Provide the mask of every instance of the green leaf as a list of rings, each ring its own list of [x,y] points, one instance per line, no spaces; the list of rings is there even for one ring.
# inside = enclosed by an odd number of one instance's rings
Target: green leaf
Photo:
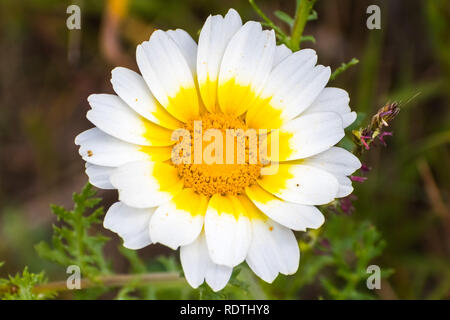
[[[276,37],[279,42],[288,46],[289,42],[289,37],[283,32],[281,28],[280,28],[271,20],[267,17],[259,7],[255,4],[254,0],[249,0],[249,2],[252,7],[255,11],[263,20],[262,25],[272,29],[275,31]]]
[[[330,77],[330,81],[334,80],[336,77],[345,71],[350,67],[355,65],[359,63],[359,60],[355,58],[352,58],[349,62],[345,63],[342,63],[340,67],[335,70],[331,75]]]
[[[103,254],[103,248],[108,238],[101,235],[89,235],[89,231],[92,226],[96,224],[101,224],[101,216],[103,216],[104,212],[102,207],[94,208],[101,202],[101,198],[95,198],[95,191],[90,184],[87,184],[80,193],[73,193],[74,208],[70,211],[60,206],[54,205],[51,206],[52,212],[57,216],[60,226],[53,225],[53,229],[52,246],[45,242],[41,242],[35,246],[36,251],[41,257],[63,266],[75,265],[79,266],[83,276],[93,279],[100,274],[109,274],[111,269],[110,264],[105,258]]]
[[[316,41],[314,37],[310,35],[305,35],[307,36],[302,36],[300,40],[300,42],[305,42],[310,41],[308,42],[316,43]]]
[[[237,267],[233,269],[230,279],[229,283],[234,286],[246,292],[248,292],[249,286],[247,283],[242,281],[243,280],[238,279],[239,274],[241,273],[241,268],[239,267]]]
[[[307,21],[311,21],[316,20],[318,19],[318,15],[317,11],[313,9],[309,15],[307,19]]]
[[[364,285],[369,275],[367,272],[367,267],[375,262],[373,260],[381,255],[386,245],[380,234],[374,226],[369,221],[358,222],[343,215],[333,215],[328,220],[323,237],[328,240],[329,246],[329,251],[325,254],[333,259],[331,265],[335,267],[334,275],[321,276],[319,279],[328,296],[334,299],[374,299],[373,293]],[[381,277],[385,278],[392,274],[393,270],[389,268],[382,268]]]
[[[43,258],[58,264],[65,266],[72,264],[72,260],[68,257],[66,255],[64,251],[59,248],[55,250],[51,249],[49,245],[48,244],[44,242],[39,242],[35,247],[36,250],[39,256]]]
[[[131,266],[131,269],[133,273],[144,273],[148,270],[145,264],[141,259],[138,254],[136,250],[131,250],[126,248],[122,246],[119,246],[118,248],[120,252],[129,262]]]
[[[173,272],[177,272],[181,271],[181,267],[180,265],[174,256],[160,256],[155,260],[158,262],[162,265],[165,271]]]
[[[294,19],[288,14],[282,11],[278,10],[274,12],[275,16],[279,18],[279,19],[287,24],[291,27],[292,27],[294,23]]]
[[[55,294],[51,292],[43,293],[37,293],[33,291],[35,286],[43,284],[47,282],[44,272],[36,274],[28,271],[28,267],[25,267],[22,273],[17,273],[15,276],[11,276],[7,279],[1,279],[0,283],[3,289],[4,290],[0,290],[0,299],[5,300],[41,300],[53,297]]]

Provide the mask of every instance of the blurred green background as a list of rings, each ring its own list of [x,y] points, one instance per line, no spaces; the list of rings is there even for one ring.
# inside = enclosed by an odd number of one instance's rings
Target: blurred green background
[[[361,184],[355,183],[355,212],[321,228],[328,233],[331,227],[336,230],[328,241],[343,241],[342,237],[357,236],[351,227],[367,220],[377,229],[386,243],[384,253],[374,261],[383,269],[394,269],[395,273],[383,280],[382,289],[373,293],[376,299],[450,299],[450,174],[449,170],[450,114],[449,109],[450,87],[450,2],[446,0],[363,1],[359,0],[319,0],[315,6],[319,19],[308,24],[304,33],[315,36],[317,43],[305,42],[301,46],[314,48],[318,52],[319,63],[334,68],[356,56],[361,62],[339,76],[331,85],[346,89],[350,93],[352,109],[361,113],[361,125],[386,102],[401,102],[402,111],[390,128],[395,135],[386,138],[387,146],[377,145],[361,161],[372,168],[367,181]],[[113,1],[5,0],[0,2],[0,260],[7,263],[0,271],[1,276],[21,270],[27,265],[34,271],[45,270],[51,279],[65,279],[65,270],[39,258],[33,249],[34,244],[51,237],[51,224],[55,222],[48,205],[54,203],[71,207],[71,194],[87,182],[84,165],[73,142],[76,135],[91,126],[84,116],[89,107],[86,98],[91,93],[111,93],[110,72],[117,65],[137,69],[134,57],[137,44],[148,39],[154,29],[184,28],[197,40],[199,30],[209,14],[225,14],[230,6],[238,10],[244,20],[258,19],[247,0],[145,0]],[[293,288],[289,277],[279,276],[273,287],[259,286],[253,298],[328,298],[321,279],[334,271],[323,268],[315,272],[310,269],[322,260],[324,253],[305,250],[294,283],[303,283]],[[272,15],[276,9],[294,14],[295,0],[255,0],[263,11],[288,32],[288,27]],[[114,238],[105,249],[117,272],[127,272],[128,262],[116,251],[120,241],[117,236],[99,227],[97,231]],[[66,26],[66,7],[71,4],[80,5],[82,14],[81,30],[68,30]],[[381,30],[367,30],[366,25],[366,9],[371,3],[381,6]],[[140,250],[139,255],[147,260],[159,255],[174,256],[179,255],[158,245]],[[117,194],[100,191],[105,208],[115,201]]]

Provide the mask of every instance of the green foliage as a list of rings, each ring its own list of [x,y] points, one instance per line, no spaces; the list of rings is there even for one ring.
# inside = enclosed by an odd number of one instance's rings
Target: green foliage
[[[316,39],[313,37],[315,36],[309,35],[305,36],[303,36],[300,38],[300,42],[309,42],[316,43]]]
[[[279,276],[273,284],[262,284],[265,292],[269,297],[279,299],[315,299],[319,298],[334,299],[376,299],[376,290],[369,290],[366,286],[366,281],[371,274],[367,272],[367,267],[377,263],[376,259],[381,255],[386,244],[380,234],[369,221],[358,221],[353,217],[335,213],[330,210],[325,225],[319,230],[311,230],[301,236],[300,244],[303,260],[300,264],[298,272],[292,276]],[[380,264],[382,278],[388,277],[393,271],[389,268]],[[309,293],[314,289],[314,295]]]
[[[37,274],[29,272],[27,267],[25,267],[22,273],[18,273],[14,276],[9,276],[8,279],[0,279],[0,299],[5,300],[41,300],[50,298],[54,295],[50,292],[44,293],[38,293],[33,290],[35,286],[43,284],[47,282],[47,278],[45,277],[45,273],[43,272]],[[0,263],[0,267],[4,264]]]
[[[306,0],[302,3],[298,5],[295,18],[293,18],[288,14],[282,11],[275,11],[274,14],[282,21],[289,25],[291,30],[291,34],[287,34],[270,19],[263,12],[256,4],[253,0],[249,0],[250,4],[255,11],[263,20],[262,25],[274,30],[279,44],[283,44],[294,51],[299,50],[301,42],[308,41],[315,43],[315,39],[312,35],[302,36],[303,28],[307,21],[316,20],[317,18],[317,12],[312,9],[315,0]],[[298,17],[299,12],[301,12],[301,16]],[[299,25],[301,29],[299,32]]]
[[[321,276],[320,281],[327,293],[327,298],[338,299],[373,299],[374,297],[365,286],[366,281],[368,277],[367,268],[375,259],[381,255],[386,244],[382,239],[380,234],[369,221],[357,222],[345,216],[335,216],[327,221],[327,227],[323,237],[329,242],[329,247],[325,249],[325,254],[332,257],[328,264],[334,268],[333,276]],[[389,268],[382,268],[381,277],[388,277],[393,271]]]
[[[69,211],[60,206],[52,205],[52,212],[56,215],[58,220],[63,222],[62,226],[53,225],[52,247],[45,242],[41,242],[35,247],[39,255],[44,258],[66,267],[70,265],[76,265],[80,267],[82,273],[89,278],[93,279],[100,274],[106,274],[110,272],[110,267],[103,254],[103,248],[108,238],[101,235],[89,235],[90,228],[94,225],[102,222],[100,218],[104,213],[103,208],[99,207],[88,214],[85,213],[99,204],[102,198],[94,198],[95,192],[90,184],[87,184],[80,193],[73,193],[74,208]]]
[[[139,274],[140,273],[144,273],[147,271],[147,267],[140,257],[139,256],[137,251],[128,249],[122,246],[119,246],[118,249],[121,254],[127,259],[130,265],[131,272]]]
[[[308,17],[307,21],[313,21],[318,19],[318,15],[317,11],[313,10],[311,10],[311,12]]]
[[[203,300],[214,300],[231,299],[240,297],[244,297],[248,298],[252,297],[249,291],[249,284],[239,277],[242,270],[242,266],[234,268],[229,282],[225,288],[218,292],[214,292],[205,282],[201,285],[198,291],[198,299]]]
[[[138,287],[139,282],[137,280],[131,282],[120,289],[117,294],[116,297],[117,300],[133,300],[137,299],[136,294],[140,294],[142,299],[155,299],[155,291],[150,286]],[[128,249],[122,246],[119,246],[118,249],[121,254],[127,259],[130,265],[130,269],[131,273],[140,274],[147,272],[147,267],[138,254],[137,251]]]
[[[182,281],[170,283],[156,283],[144,285],[138,280],[132,281],[121,288],[117,294],[116,299],[121,300],[148,299],[186,299],[193,296],[193,290],[183,278]],[[169,256],[158,256],[147,263],[141,259],[137,251],[128,249],[121,246],[119,246],[118,251],[128,260],[130,267],[130,273],[137,274],[142,274],[150,272],[176,273],[181,275],[182,271],[181,265],[173,255]]]
[[[275,16],[287,24],[292,28],[294,24],[294,18],[293,18],[288,14],[285,12],[278,10],[274,12]]]
[[[340,67],[338,68],[332,73],[330,77],[330,81],[334,80],[337,76],[345,71],[350,67],[355,65],[359,63],[359,60],[355,58],[352,58],[349,62],[345,63],[342,63]]]
[[[270,28],[274,30],[277,38],[279,42],[285,44],[289,47],[288,42],[289,44],[289,36],[284,33],[282,29],[275,24],[272,20],[268,18],[256,4],[253,0],[249,0],[250,5],[252,6],[255,11],[263,20],[262,25]]]

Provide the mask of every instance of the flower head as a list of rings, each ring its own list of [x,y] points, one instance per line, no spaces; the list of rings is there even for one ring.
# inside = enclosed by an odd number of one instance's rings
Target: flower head
[[[88,98],[91,108],[86,117],[96,126],[77,136],[75,141],[86,164],[86,172],[92,185],[102,188],[119,190],[119,201],[111,206],[105,217],[104,226],[121,235],[127,248],[138,249],[154,243],[161,243],[173,249],[180,248],[181,263],[187,280],[191,286],[198,287],[205,280],[214,291],[222,289],[229,280],[233,267],[245,261],[258,276],[269,283],[279,274],[294,274],[298,268],[300,252],[293,232],[320,227],[325,219],[316,207],[348,195],[354,190],[349,176],[362,165],[350,152],[335,146],[344,136],[344,130],[357,116],[350,110],[348,92],[337,88],[325,88],[330,76],[330,68],[315,64],[318,58],[314,50],[308,49],[293,52],[283,45],[277,47],[273,31],[263,30],[260,23],[252,21],[243,24],[237,12],[231,9],[225,17],[218,15],[208,17],[200,33],[198,44],[183,30],[155,31],[148,40],[138,46],[136,56],[141,75],[121,67],[113,69],[111,82],[117,95],[95,94]]]
[[[385,131],[385,127],[388,127],[390,122],[397,116],[400,111],[399,104],[395,102],[393,103],[387,104],[378,110],[376,114],[372,117],[370,123],[367,127],[361,128],[357,130],[353,130],[353,139],[356,145],[360,146],[360,150],[357,150],[357,154],[361,154],[363,150],[370,150],[370,145],[377,139],[386,147],[386,143],[384,139],[385,136],[392,136],[394,132]]]

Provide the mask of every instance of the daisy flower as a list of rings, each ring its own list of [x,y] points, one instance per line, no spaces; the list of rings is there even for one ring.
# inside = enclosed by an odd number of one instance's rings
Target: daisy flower
[[[227,283],[234,267],[245,261],[255,274],[268,283],[272,282],[279,273],[287,275],[297,272],[300,256],[298,243],[293,232],[320,227],[325,218],[316,207],[348,195],[353,191],[350,175],[361,166],[360,161],[348,151],[335,146],[344,136],[344,129],[355,120],[356,114],[349,109],[349,95],[342,89],[325,87],[330,77],[330,68],[318,65],[315,50],[307,49],[293,52],[283,45],[276,45],[274,30],[263,30],[259,22],[249,21],[243,24],[238,13],[232,9],[224,16],[209,16],[201,30],[198,44],[184,30],[154,31],[149,39],[137,47],[136,57],[140,74],[122,67],[113,69],[111,81],[115,94],[93,94],[87,98],[91,107],[86,118],[96,126],[78,135],[75,140],[81,156],[86,162],[86,170],[90,183],[100,188],[118,190],[119,200],[108,209],[103,225],[123,237],[125,248],[139,249],[154,243],[160,243],[174,249],[180,248],[180,258],[187,282],[195,289],[205,281],[215,291],[221,290]],[[267,157],[257,156],[257,161],[248,161],[253,156],[248,137],[244,135],[244,149],[232,148],[226,155],[216,150],[211,153],[216,161],[185,161],[187,156],[190,160],[210,148],[207,141],[218,140],[204,137],[209,128],[223,132],[253,129],[266,131],[266,143],[277,140],[277,151],[270,149]],[[180,129],[188,133],[188,148],[181,161],[174,161],[175,147],[179,145],[173,134]],[[222,163],[222,157],[237,158],[240,151],[247,161]],[[201,124],[200,131],[205,133],[199,140],[197,123]]]

